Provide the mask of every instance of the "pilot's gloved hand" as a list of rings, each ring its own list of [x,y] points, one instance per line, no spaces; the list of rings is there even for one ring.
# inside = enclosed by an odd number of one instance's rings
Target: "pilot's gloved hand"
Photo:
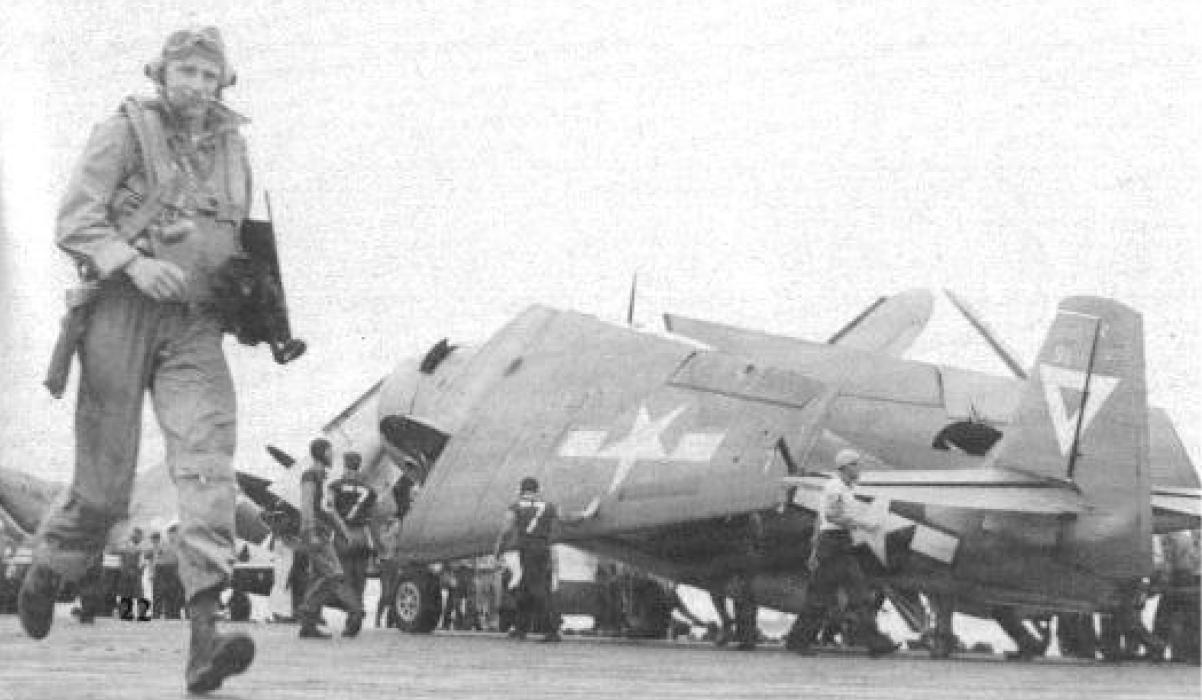
[[[184,299],[187,291],[187,275],[180,267],[171,262],[139,255],[122,269],[139,290],[156,301],[179,301]]]

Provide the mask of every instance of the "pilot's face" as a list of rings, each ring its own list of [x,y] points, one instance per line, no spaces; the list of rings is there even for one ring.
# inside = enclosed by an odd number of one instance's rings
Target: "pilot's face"
[[[163,83],[164,93],[173,107],[189,116],[203,115],[207,107],[207,101],[216,98],[222,76],[222,68],[218,63],[199,54],[193,54],[182,58],[168,60],[163,71]]]

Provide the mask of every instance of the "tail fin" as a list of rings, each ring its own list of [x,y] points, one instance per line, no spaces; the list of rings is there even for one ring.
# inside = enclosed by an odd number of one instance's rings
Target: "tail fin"
[[[1074,484],[1094,508],[1066,524],[1060,543],[1068,557],[1102,575],[1115,578],[1148,575],[1151,567],[1151,529],[1148,410],[1146,393],[1142,319],[1139,313],[1112,300],[1090,297],[1074,297],[1062,301],[1027,382],[1016,416],[995,457],[996,465]]]

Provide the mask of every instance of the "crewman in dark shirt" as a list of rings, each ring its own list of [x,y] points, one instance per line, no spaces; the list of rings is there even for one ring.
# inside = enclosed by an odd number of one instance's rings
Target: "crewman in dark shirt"
[[[510,542],[518,549],[521,572],[517,618],[514,637],[522,640],[532,628],[545,630],[544,642],[561,642],[551,597],[552,577],[551,545],[556,523],[572,524],[594,516],[599,508],[599,499],[594,499],[582,514],[561,515],[555,505],[540,496],[538,479],[528,477],[521,479],[518,500],[508,507],[504,526],[498,536],[493,554],[499,562],[506,543]]]
[[[381,540],[372,520],[378,495],[365,484],[360,469],[362,461],[360,453],[348,451],[344,456],[344,471],[342,477],[331,482],[327,488],[335,515],[340,518],[345,526],[346,536],[337,533],[334,538],[334,545],[348,585],[361,607],[366,583],[369,563],[374,544]]]

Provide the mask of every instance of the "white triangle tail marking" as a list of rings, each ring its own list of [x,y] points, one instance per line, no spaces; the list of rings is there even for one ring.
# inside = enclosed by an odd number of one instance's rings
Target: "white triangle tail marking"
[[[1081,410],[1080,406],[1070,414],[1062,390],[1067,389],[1077,392],[1084,392],[1086,376],[1084,372],[1040,363],[1040,375],[1043,385],[1045,399],[1062,456],[1067,455],[1072,446],[1076,424]],[[1085,403],[1081,434],[1084,434],[1102,407],[1120,382],[1120,378],[1111,376],[1095,374],[1090,379],[1090,393]]]

